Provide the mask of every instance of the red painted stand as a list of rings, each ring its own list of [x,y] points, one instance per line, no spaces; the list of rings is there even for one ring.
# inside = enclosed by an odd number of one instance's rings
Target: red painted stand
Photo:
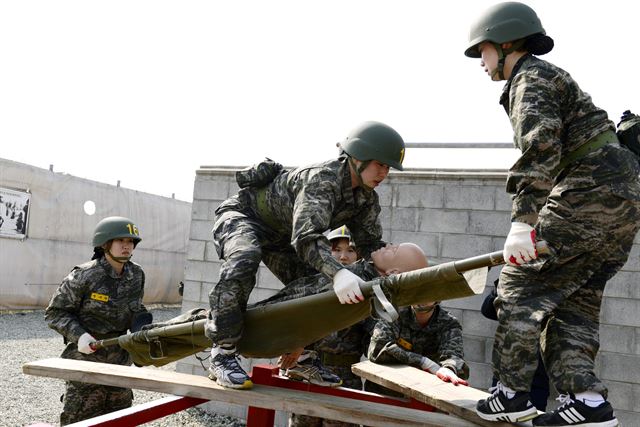
[[[278,375],[279,369],[271,365],[255,365],[251,373],[251,377],[254,384],[257,384],[315,393],[341,397],[381,404],[390,405],[433,412],[437,409],[431,406],[413,399],[408,399],[389,397],[373,393],[346,388],[334,388],[319,386],[303,382],[290,380]],[[269,409],[253,407],[248,407],[247,427],[272,427],[274,422],[275,415],[275,411]]]
[[[348,398],[380,404],[391,405],[433,412],[435,408],[413,399],[408,399],[388,397],[373,393],[345,388],[336,388],[324,387],[287,379],[278,375],[278,368],[271,365],[255,365],[251,373],[252,383],[268,386]],[[169,396],[164,398],[73,424],[69,426],[83,426],[122,427],[137,426],[178,412],[191,407],[207,402],[207,399],[179,396]],[[275,410],[255,407],[249,407],[246,422],[247,427],[273,427],[275,418]],[[28,427],[37,427],[54,426],[42,423],[35,423]]]

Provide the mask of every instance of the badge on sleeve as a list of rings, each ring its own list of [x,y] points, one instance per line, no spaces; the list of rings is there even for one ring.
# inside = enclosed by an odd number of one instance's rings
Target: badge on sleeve
[[[408,351],[412,350],[412,344],[402,338],[398,338],[397,340],[397,344],[401,347]]]
[[[90,299],[102,302],[108,302],[109,300],[109,296],[107,295],[96,293],[91,293],[90,298]]]

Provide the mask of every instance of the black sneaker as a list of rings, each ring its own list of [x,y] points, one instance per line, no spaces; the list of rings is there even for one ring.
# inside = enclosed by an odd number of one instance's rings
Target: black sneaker
[[[225,354],[219,353],[214,357],[212,357],[211,363],[209,369],[209,378],[216,381],[220,385],[225,388],[242,389],[248,389],[252,388],[253,384],[250,378],[245,371],[239,364],[235,353]]]
[[[537,411],[530,400],[528,392],[516,392],[514,397],[509,399],[500,388],[500,382],[499,385],[489,390],[494,392],[489,398],[478,401],[476,408],[476,412],[481,419],[492,421],[502,421],[514,423],[527,421],[537,416]]]
[[[296,365],[286,370],[284,376],[297,381],[305,381],[317,385],[331,387],[337,387],[343,384],[340,377],[333,373],[322,364],[316,352],[312,351],[305,351],[296,364]]]
[[[564,403],[553,412],[542,414],[532,422],[534,426],[569,426],[592,427],[614,427],[619,425],[618,421],[614,415],[612,406],[606,401],[597,407],[591,407],[576,399],[574,395],[559,395],[561,396],[557,399]]]

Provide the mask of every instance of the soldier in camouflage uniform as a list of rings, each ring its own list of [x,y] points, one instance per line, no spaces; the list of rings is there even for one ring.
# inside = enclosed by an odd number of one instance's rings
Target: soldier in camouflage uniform
[[[210,376],[224,387],[246,389],[252,386],[251,380],[237,362],[236,344],[242,333],[242,316],[255,283],[255,277],[261,260],[279,280],[286,284],[297,278],[320,272],[332,280],[333,288],[341,303],[356,303],[363,299],[358,285],[362,280],[345,268],[332,257],[329,243],[323,232],[346,223],[351,231],[355,242],[365,256],[382,245],[382,230],[379,218],[380,208],[377,193],[373,190],[386,178],[390,167],[401,170],[404,156],[404,143],[400,135],[389,126],[376,122],[366,122],[357,128],[339,145],[341,152],[339,158],[322,163],[286,171],[277,163],[267,161],[237,174],[236,178],[241,189],[239,193],[222,203],[216,211],[213,235],[216,250],[223,263],[220,269],[219,281],[209,294],[211,313],[204,332],[213,341]]]
[[[496,333],[493,357],[494,373],[500,381],[492,396],[478,403],[477,412],[483,419],[516,421],[536,417],[536,412],[527,393],[537,366],[537,349],[539,340],[549,378],[561,395],[562,406],[533,420],[533,425],[548,426],[568,425],[579,422],[594,426],[616,426],[617,422],[607,398],[607,388],[595,375],[594,361],[599,347],[599,314],[605,285],[625,263],[640,224],[640,192],[638,159],[618,141],[606,112],[597,107],[567,72],[533,55],[543,55],[553,49],[553,40],[547,36],[536,13],[523,3],[509,2],[492,6],[471,28],[466,56],[482,59],[480,64],[494,81],[507,80],[500,101],[509,117],[514,131],[514,143],[523,154],[508,172],[507,191],[513,196],[512,225],[504,246],[505,265],[500,276],[496,305],[499,323]],[[536,236],[547,241],[555,254],[537,258],[534,242]]]
[[[151,317],[142,302],[145,277],[142,268],[130,260],[135,247],[141,240],[137,227],[130,219],[119,217],[108,217],[98,223],[93,237],[94,255],[91,261],[74,267],[56,291],[45,311],[45,318],[49,326],[62,335],[67,345],[61,356],[63,358],[124,365],[131,365],[129,354],[118,346],[105,347],[96,351],[91,348],[91,343],[97,340],[116,337],[126,333],[132,326],[134,319],[145,319],[144,323],[151,323]],[[63,402],[64,407],[60,417],[61,426],[126,408],[131,406],[133,397],[132,389],[71,381],[67,381]]]
[[[462,328],[457,319],[436,302],[432,302],[400,308],[399,313],[399,318],[393,322],[378,320],[373,329],[367,355],[368,359],[376,363],[402,363],[432,373],[445,382],[450,382],[454,384],[469,385],[465,380],[469,375],[469,368],[464,360],[463,347]],[[389,394],[390,390],[373,383],[367,382],[367,390]]]

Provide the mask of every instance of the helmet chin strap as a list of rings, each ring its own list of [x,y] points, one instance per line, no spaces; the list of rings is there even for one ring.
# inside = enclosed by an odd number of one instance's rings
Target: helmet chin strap
[[[525,41],[522,39],[513,42],[511,47],[503,49],[500,43],[492,43],[496,50],[498,54],[498,63],[496,68],[491,74],[492,81],[493,79],[494,81],[497,74],[499,80],[506,80],[504,73],[504,67],[507,56],[511,53],[519,49],[523,46]]]
[[[112,259],[117,262],[121,264],[125,264],[127,262],[131,259],[131,254],[130,256],[120,257],[115,257],[115,256],[111,254],[110,250],[106,250],[105,253]]]
[[[366,192],[370,192],[374,190],[374,188],[367,185],[364,182],[361,175],[362,171],[368,166],[371,160],[363,161],[359,167],[357,166],[355,162],[351,156],[349,156],[348,159],[350,165],[353,169],[355,171],[359,186],[363,188]]]

